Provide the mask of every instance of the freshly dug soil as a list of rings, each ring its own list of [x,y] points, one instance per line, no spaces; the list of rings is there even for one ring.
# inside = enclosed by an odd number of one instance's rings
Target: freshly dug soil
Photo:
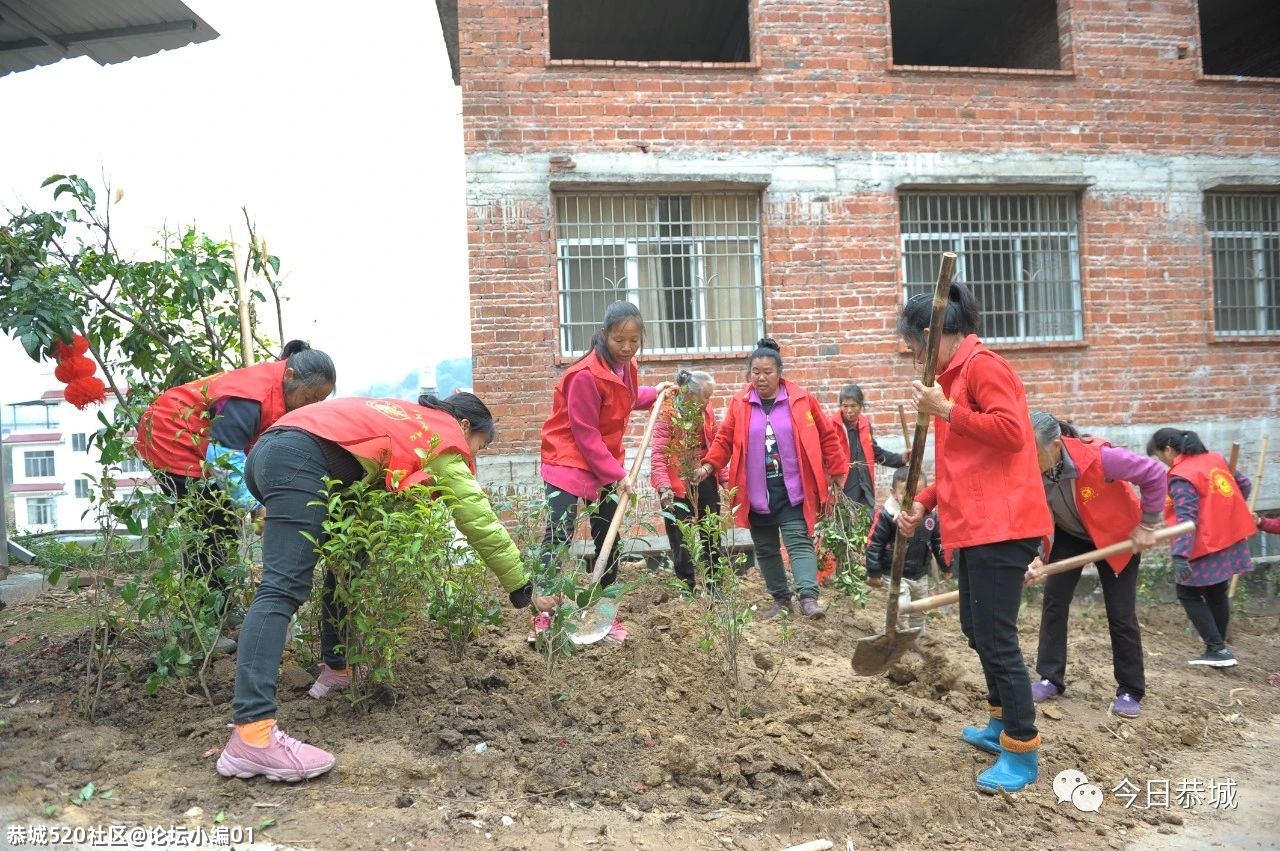
[[[208,677],[213,707],[193,681],[144,696],[145,672],[113,672],[92,723],[73,712],[89,646],[85,635],[41,628],[84,603],[66,594],[0,611],[0,641],[30,634],[0,651],[0,794],[9,824],[41,823],[50,804],[63,825],[153,825],[254,826],[258,840],[318,849],[475,848],[780,848],[822,837],[842,848],[1121,848],[1143,831],[1176,832],[1210,807],[1126,808],[1110,791],[1126,778],[1144,790],[1149,780],[1189,778],[1206,759],[1265,744],[1267,765],[1280,761],[1275,721],[1280,691],[1267,677],[1280,671],[1278,619],[1259,609],[1232,622],[1238,668],[1214,671],[1185,664],[1200,648],[1176,604],[1142,608],[1149,692],[1140,719],[1125,721],[1107,713],[1114,692],[1107,630],[1100,597],[1076,600],[1072,615],[1068,693],[1041,707],[1041,774],[1038,783],[1011,798],[979,794],[973,778],[994,760],[959,740],[964,724],[985,723],[985,695],[976,655],[965,644],[954,611],[933,617],[917,648],[881,678],[857,678],[849,665],[855,640],[883,629],[884,590],[875,591],[866,610],[827,592],[825,619],[750,624],[741,642],[739,689],[731,688],[717,656],[700,650],[699,605],[671,593],[654,573],[640,579],[621,605],[629,636],[623,645],[586,647],[551,673],[526,640],[528,616],[507,611],[507,623],[480,636],[461,662],[450,661],[443,634],[429,626],[398,671],[398,684],[361,709],[338,695],[320,703],[305,694],[314,674],[287,657],[280,679],[281,727],[337,754],[337,766],[323,778],[295,785],[221,779],[212,765],[227,736],[234,666],[228,658],[215,661]],[[1105,793],[1101,811],[1088,813],[1056,800],[1051,780],[1066,768],[1081,770]],[[1265,807],[1274,790],[1251,785],[1250,759],[1238,762],[1239,808]],[[1024,611],[1022,644],[1032,663],[1039,620],[1037,604]],[[70,801],[90,781],[96,794],[80,807]],[[751,599],[767,599],[757,581],[745,591]]]

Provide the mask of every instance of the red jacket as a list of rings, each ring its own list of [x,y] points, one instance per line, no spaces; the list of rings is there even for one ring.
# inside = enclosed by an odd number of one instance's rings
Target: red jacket
[[[875,494],[875,459],[871,429],[869,418],[864,414],[860,414],[857,423],[858,434],[863,456],[869,468],[869,480],[871,485],[873,499]],[[831,416],[831,424],[839,442],[844,455],[844,465],[846,476],[852,470],[852,456],[847,429],[842,413],[838,408]]]
[[[1102,469],[1102,448],[1111,444],[1087,438],[1079,439],[1063,436],[1062,441],[1063,448],[1077,469],[1078,476],[1075,481],[1075,497],[1081,520],[1092,541],[1097,545],[1104,546],[1127,539],[1142,518],[1141,506],[1132,486],[1127,482],[1119,480],[1107,480]],[[1107,560],[1117,576],[1132,560],[1132,552],[1110,556]]]
[[[141,416],[138,429],[137,452],[152,468],[187,477],[201,477],[211,422],[208,411],[218,400],[235,397],[261,402],[258,437],[286,413],[284,390],[285,361],[271,361],[202,378],[170,389],[161,394]]]
[[[803,511],[811,536],[828,498],[829,480],[838,480],[847,474],[847,464],[829,420],[815,400],[805,389],[784,380],[804,490]],[[717,470],[729,464],[729,488],[734,489],[733,508],[736,525],[749,527],[746,464],[750,424],[750,395],[753,388],[749,384],[731,398],[724,421],[720,424],[712,445],[703,462]]]
[[[462,456],[474,472],[474,459],[459,422],[447,413],[402,400],[379,398],[347,397],[323,401],[297,409],[280,418],[274,428],[295,428],[340,445],[357,457],[385,469],[385,484],[389,490],[401,490],[427,480],[430,476],[423,468],[419,451],[436,455],[452,452]]]
[[[650,481],[655,490],[670,488],[677,499],[684,499],[688,493],[686,483],[682,478],[678,463],[670,448],[675,399],[669,396],[663,407],[663,411],[655,424],[651,446]],[[717,429],[714,413],[708,404],[703,410],[703,426],[700,433],[695,464],[711,448]]]
[[[1253,535],[1258,529],[1227,461],[1218,453],[1206,452],[1196,455],[1178,455],[1169,471],[1170,478],[1182,478],[1195,488],[1199,498],[1195,535],[1190,559],[1196,559],[1225,549]],[[1170,524],[1177,523],[1171,498],[1166,501],[1165,517]]]
[[[571,376],[586,369],[593,375],[602,399],[599,423],[599,430],[606,447],[621,466],[624,461],[623,440],[630,415],[635,406],[636,397],[627,384],[593,351],[567,369],[555,386],[551,413],[541,429],[541,462],[592,471],[591,466],[583,456],[572,434],[566,397],[566,388]],[[638,386],[638,371],[633,359],[627,366],[631,377],[630,387]]]
[[[949,400],[955,402],[950,422],[935,417],[935,481],[915,498],[929,510],[937,508],[948,561],[956,549],[1049,535],[1055,526],[1045,496],[1023,383],[1007,361],[985,347],[974,334],[964,339],[937,381]]]

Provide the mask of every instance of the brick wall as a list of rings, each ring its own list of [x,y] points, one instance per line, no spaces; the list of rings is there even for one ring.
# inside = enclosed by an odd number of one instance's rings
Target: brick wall
[[[789,376],[834,405],[836,389],[852,380],[864,386],[879,433],[897,434],[895,407],[915,370],[891,332],[901,293],[897,189],[903,185],[970,186],[1053,181],[1079,190],[1084,340],[1078,343],[1000,346],[1024,378],[1033,404],[1098,429],[1197,422],[1242,439],[1249,471],[1258,433],[1280,410],[1280,337],[1214,342],[1202,199],[1204,189],[1220,184],[1280,188],[1280,81],[1207,79],[1201,77],[1193,0],[1060,2],[1063,72],[899,70],[890,65],[887,2],[873,0],[828,4],[773,2],[757,4],[754,17],[755,69],[653,68],[548,65],[543,0],[464,0],[458,5],[466,140],[475,386],[502,417],[501,455],[536,456],[538,431],[558,374],[555,257],[551,197],[552,181],[571,176],[630,185],[748,174],[766,182],[761,214],[767,331],[782,343]],[[729,385],[739,380],[745,364],[737,357],[697,361]],[[641,374],[652,383],[693,359],[646,358]],[[1274,474],[1264,504],[1280,502]]]

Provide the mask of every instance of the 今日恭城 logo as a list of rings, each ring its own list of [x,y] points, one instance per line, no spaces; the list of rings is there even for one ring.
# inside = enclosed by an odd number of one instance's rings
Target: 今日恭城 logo
[[[1101,808],[1103,800],[1103,791],[1097,786],[1090,783],[1084,773],[1076,769],[1067,769],[1058,773],[1052,785],[1059,804],[1069,801],[1081,812],[1096,812]]]

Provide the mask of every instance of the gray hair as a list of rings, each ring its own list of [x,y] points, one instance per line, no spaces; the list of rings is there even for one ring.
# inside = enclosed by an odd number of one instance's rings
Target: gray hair
[[[336,368],[331,358],[324,352],[308,347],[293,352],[287,356],[287,368],[293,370],[293,378],[285,382],[286,390],[316,387],[327,384],[336,386]]]
[[[1065,436],[1079,438],[1079,433],[1074,426],[1058,419],[1051,414],[1041,411],[1033,411],[1030,417],[1038,448],[1047,448],[1054,440],[1058,440]]]
[[[708,372],[700,370],[691,370],[679,369],[676,375],[676,385],[681,388],[688,388],[694,391],[702,392],[708,383],[715,383],[714,377]]]

